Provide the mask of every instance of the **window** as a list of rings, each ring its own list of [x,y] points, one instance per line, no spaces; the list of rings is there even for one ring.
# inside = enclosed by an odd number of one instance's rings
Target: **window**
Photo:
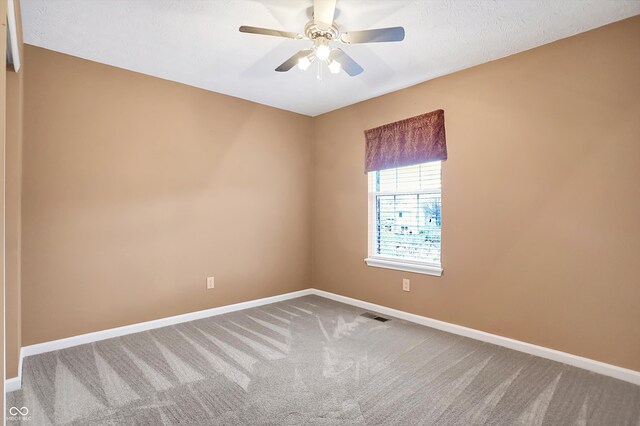
[[[442,272],[441,261],[441,162],[437,161],[405,167],[369,172],[369,257],[365,260],[369,266],[388,268],[440,276]]]

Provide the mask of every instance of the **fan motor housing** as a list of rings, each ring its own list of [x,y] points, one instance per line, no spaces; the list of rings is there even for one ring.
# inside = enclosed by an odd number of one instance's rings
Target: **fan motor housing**
[[[328,28],[319,26],[315,22],[311,21],[306,24],[305,29],[305,34],[309,39],[314,40],[318,38],[323,38],[327,40],[332,40],[337,38],[339,33],[337,28],[335,24]]]

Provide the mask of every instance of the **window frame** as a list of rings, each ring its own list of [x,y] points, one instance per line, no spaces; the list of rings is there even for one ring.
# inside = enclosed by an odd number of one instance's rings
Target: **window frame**
[[[442,213],[442,171],[440,171],[440,190],[431,189],[410,191],[375,191],[372,187],[372,181],[371,172],[367,174],[368,196],[368,255],[364,260],[368,266],[436,276],[441,276],[443,271],[442,262],[438,263],[388,256],[377,254],[376,246],[377,242],[377,217],[376,196],[438,194],[440,197],[440,210]],[[440,250],[440,258],[442,258],[442,239],[441,237]]]

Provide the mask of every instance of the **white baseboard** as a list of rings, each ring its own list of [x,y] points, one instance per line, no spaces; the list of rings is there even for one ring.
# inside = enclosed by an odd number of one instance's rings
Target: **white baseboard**
[[[19,376],[5,380],[5,393],[20,389],[23,358],[29,356],[125,335],[209,317],[259,306],[313,294],[333,300],[433,328],[552,360],[632,383],[640,386],[640,372],[624,368],[544,347],[457,325],[410,313],[317,289],[307,289],[299,291],[190,313],[85,334],[23,347],[20,352]]]
[[[10,378],[5,381],[5,392],[7,393],[15,391],[20,389],[21,387],[21,378],[20,376],[18,377]]]
[[[25,357],[62,349],[125,335],[209,317],[260,306],[312,294],[312,288],[298,291],[214,308],[159,319],[80,335],[27,346],[21,348],[18,377],[5,380],[5,392],[21,389],[22,361]]]
[[[477,330],[398,310],[321,290],[313,289],[313,294],[333,300],[419,324],[440,330],[474,339],[555,361],[635,384],[640,386],[640,372],[609,364],[564,352]]]

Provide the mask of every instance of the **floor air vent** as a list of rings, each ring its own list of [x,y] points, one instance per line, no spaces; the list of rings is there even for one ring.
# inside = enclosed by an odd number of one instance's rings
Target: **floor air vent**
[[[361,315],[361,316],[372,319],[377,320],[375,321],[385,322],[390,320],[389,318],[385,318],[374,314],[372,313],[366,312],[362,314]]]

